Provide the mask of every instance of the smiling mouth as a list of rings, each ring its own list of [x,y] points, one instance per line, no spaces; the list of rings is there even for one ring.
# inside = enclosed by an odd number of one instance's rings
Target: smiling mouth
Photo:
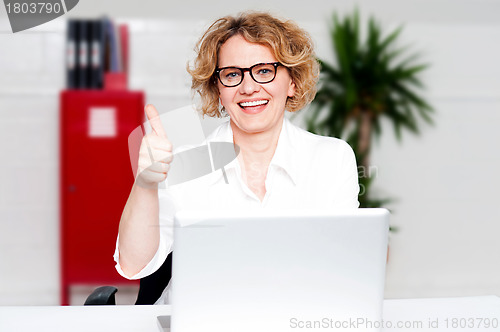
[[[247,108],[255,107],[260,106],[267,105],[269,101],[267,100],[256,100],[258,101],[253,101],[238,103],[239,106],[244,109]]]

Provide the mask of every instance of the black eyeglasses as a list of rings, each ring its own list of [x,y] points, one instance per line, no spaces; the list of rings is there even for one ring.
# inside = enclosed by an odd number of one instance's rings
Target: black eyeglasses
[[[248,68],[230,67],[217,68],[215,73],[222,85],[229,87],[234,87],[239,85],[243,80],[245,71],[246,72],[247,70],[254,81],[261,84],[269,83],[275,79],[276,75],[278,66],[283,65],[277,61],[272,63],[259,63],[252,66]]]

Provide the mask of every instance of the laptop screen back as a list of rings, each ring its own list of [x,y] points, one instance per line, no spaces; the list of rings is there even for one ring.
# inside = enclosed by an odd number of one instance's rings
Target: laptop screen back
[[[380,321],[383,296],[388,228],[388,211],[383,209],[361,209],[349,214],[341,214],[314,212],[237,212],[190,212],[176,214],[176,227],[174,231],[174,250],[172,286],[172,332],[197,331],[295,331],[301,327],[313,330],[335,329],[349,321]],[[354,330],[377,330],[358,326]]]

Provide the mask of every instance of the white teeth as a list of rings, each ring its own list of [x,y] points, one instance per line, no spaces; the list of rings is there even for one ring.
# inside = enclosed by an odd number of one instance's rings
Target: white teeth
[[[266,104],[269,102],[266,100],[259,100],[257,101],[244,102],[240,103],[240,106],[244,107],[255,106]]]

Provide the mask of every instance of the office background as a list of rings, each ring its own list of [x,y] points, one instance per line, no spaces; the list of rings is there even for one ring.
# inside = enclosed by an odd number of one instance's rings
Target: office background
[[[82,0],[69,15],[33,29],[12,35],[4,7],[0,6],[0,223],[0,305],[56,305],[59,299],[58,107],[59,91],[64,88],[65,72],[64,64],[65,26],[67,17],[97,17],[103,14],[129,24],[131,36],[130,88],[145,90],[146,100],[164,112],[191,103],[190,79],[185,70],[187,60],[192,58],[194,44],[205,26],[215,18],[247,9],[262,9],[295,20],[312,34],[321,58],[333,58],[327,29],[330,16],[335,10],[342,14],[351,12],[357,3],[363,18],[373,14],[388,31],[403,23],[405,27],[401,41],[421,51],[424,60],[432,65],[422,78],[427,86],[426,95],[435,108],[435,126],[424,125],[421,136],[404,134],[402,143],[397,142],[389,125],[385,126],[383,137],[373,146],[372,163],[376,178],[374,192],[394,200],[388,207],[393,208],[392,224],[400,229],[391,236],[390,256],[387,271],[386,298],[500,294],[500,214],[497,204],[500,185],[500,157],[497,152],[500,139],[500,44],[500,0],[422,0],[310,1],[305,5],[297,1],[260,1],[251,7],[236,1],[143,1],[137,2]],[[216,125],[217,121],[204,120],[203,125],[207,132]]]

